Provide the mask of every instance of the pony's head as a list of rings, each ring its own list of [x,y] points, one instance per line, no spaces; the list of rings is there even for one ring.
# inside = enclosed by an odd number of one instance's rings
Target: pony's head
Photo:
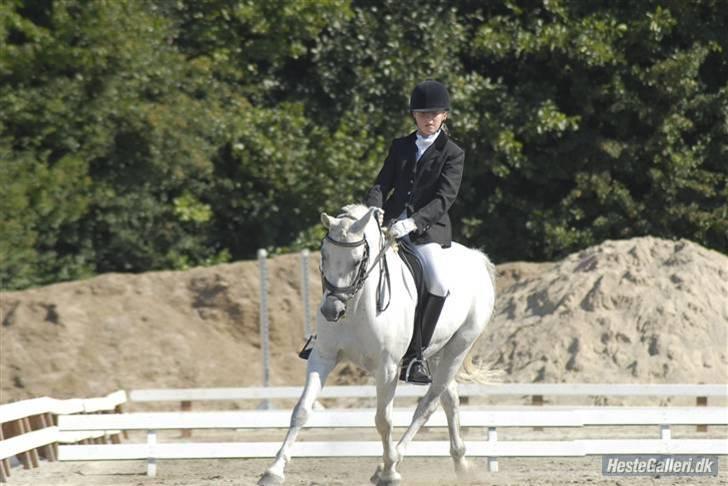
[[[328,232],[321,245],[321,264],[320,268],[324,287],[324,296],[321,308],[322,315],[330,322],[338,321],[345,313],[349,302],[363,286],[369,262],[369,242],[367,238],[367,228],[371,223],[376,224],[376,213],[382,210],[375,208],[370,208],[360,205],[350,205],[343,208],[343,213],[334,218],[322,212],[321,221]]]

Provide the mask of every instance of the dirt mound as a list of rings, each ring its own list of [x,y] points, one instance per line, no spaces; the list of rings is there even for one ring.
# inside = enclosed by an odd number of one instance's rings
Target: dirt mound
[[[549,265],[514,267],[507,265],[512,284],[500,289],[495,318],[478,345],[478,352],[487,356],[506,372],[509,380],[521,382],[652,383],[728,383],[728,257],[685,240],[673,241],[644,237],[627,240],[605,242]]]
[[[496,316],[478,345],[478,352],[495,360],[507,373],[507,382],[728,382],[728,257],[686,241],[673,242],[648,237],[623,241],[609,241],[552,264],[512,263],[498,266],[498,296]],[[109,274],[86,280],[0,295],[0,402],[42,395],[65,397],[100,395],[119,388],[174,387],[227,387],[259,385],[262,379],[259,325],[259,287],[257,262],[243,262],[180,272],[153,272],[139,275]],[[306,365],[294,355],[303,343],[303,304],[301,298],[301,261],[297,254],[269,259],[272,385],[302,384]],[[337,383],[365,382],[368,378],[354,366],[344,364],[338,367],[330,381]],[[319,282],[317,255],[311,255],[309,270],[312,310],[317,308]]]
[[[142,274],[107,274],[86,280],[1,295],[2,322],[0,347],[1,401],[48,394],[55,397],[90,396],[120,388],[220,386],[227,387],[256,385],[262,383],[261,346],[259,324],[259,276],[257,262],[241,262],[177,272],[153,272]],[[301,383],[305,367],[292,353],[303,342],[300,259],[294,254],[269,259],[272,384]],[[316,263],[311,262],[312,289],[318,276]]]

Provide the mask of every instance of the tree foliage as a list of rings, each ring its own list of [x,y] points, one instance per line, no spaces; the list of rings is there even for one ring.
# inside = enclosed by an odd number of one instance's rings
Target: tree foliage
[[[421,2],[323,0],[97,0],[7,0],[0,6],[0,286],[20,288],[107,272],[179,268],[251,257],[259,246],[278,251],[315,246],[321,235],[317,214],[360,198],[377,173],[391,139],[413,129],[406,101],[413,84],[429,77],[449,84],[454,104],[449,126],[452,135],[466,150],[466,173],[459,200],[453,208],[456,240],[483,248],[498,260],[555,258],[603,240],[649,234],[669,238],[688,238],[723,252],[728,252],[728,16],[720,0],[617,2],[562,0],[525,0]]]

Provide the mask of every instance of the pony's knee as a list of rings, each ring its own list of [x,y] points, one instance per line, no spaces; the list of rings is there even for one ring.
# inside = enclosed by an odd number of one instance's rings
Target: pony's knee
[[[307,421],[310,415],[311,410],[311,406],[304,406],[303,404],[299,404],[294,410],[291,417],[291,427],[302,427]]]

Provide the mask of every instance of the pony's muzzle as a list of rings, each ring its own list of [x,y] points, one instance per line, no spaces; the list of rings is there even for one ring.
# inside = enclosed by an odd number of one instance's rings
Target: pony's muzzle
[[[337,322],[344,314],[346,310],[346,305],[340,297],[334,294],[328,294],[325,298],[320,309],[322,314],[327,321],[332,322]]]

